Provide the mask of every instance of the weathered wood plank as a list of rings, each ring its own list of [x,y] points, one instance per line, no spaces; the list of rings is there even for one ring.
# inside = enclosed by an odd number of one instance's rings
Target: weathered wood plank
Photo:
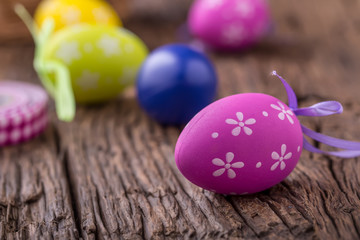
[[[69,186],[64,166],[64,153],[59,150],[57,129],[51,122],[45,133],[33,141],[19,146],[0,148],[0,239],[77,239],[79,236],[75,223]],[[1,80],[2,78],[32,81],[36,80],[35,74],[31,69],[32,48],[27,47],[25,48],[0,48],[0,62],[1,68],[0,72]]]

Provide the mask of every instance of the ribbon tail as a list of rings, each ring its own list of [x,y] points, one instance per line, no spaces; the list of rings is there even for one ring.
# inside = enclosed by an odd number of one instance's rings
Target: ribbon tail
[[[338,151],[324,151],[317,148],[313,146],[304,138],[304,143],[303,148],[311,152],[324,154],[345,158],[351,158],[360,156],[360,142],[347,141],[347,140],[340,139],[328,136],[318,133],[309,129],[304,126],[301,126],[304,134],[313,139],[317,141],[333,147],[345,149],[346,150]]]
[[[351,150],[360,151],[360,142],[357,142],[340,139],[321,134],[307,128],[308,127],[302,126],[301,126],[304,134],[317,141],[333,147],[340,148],[348,150]]]
[[[21,4],[17,3],[16,5],[15,3],[14,10],[17,15],[18,15],[25,24],[27,28],[31,34],[36,44],[38,37],[37,39],[37,34],[38,30],[37,26],[34,24],[31,16],[24,6]]]
[[[278,77],[282,82],[286,90],[288,96],[289,106],[292,109],[296,109],[298,108],[298,104],[296,95],[292,88],[291,87],[286,81],[286,80],[279,75],[278,75],[276,71],[273,71],[272,74],[273,75]]]
[[[317,148],[310,144],[304,137],[303,140],[303,148],[311,152],[335,156],[343,158],[351,158],[360,156],[360,150],[352,150],[334,151],[324,151]]]
[[[59,119],[68,122],[72,121],[75,115],[76,108],[75,99],[72,88],[69,70],[61,63],[54,61],[50,61],[43,64],[43,68],[44,74],[54,73],[55,81],[53,82],[47,82],[52,81],[48,77],[41,80],[48,83],[49,86],[53,84],[54,96],[56,107],[56,111]]]

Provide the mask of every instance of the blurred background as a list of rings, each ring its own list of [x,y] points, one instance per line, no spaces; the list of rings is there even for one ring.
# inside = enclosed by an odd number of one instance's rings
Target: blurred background
[[[161,25],[183,23],[186,19],[188,9],[192,1],[190,0],[174,0],[170,1],[162,0],[149,0],[145,1],[141,0],[109,0],[108,2],[114,7],[126,27],[130,29],[135,28],[141,23],[145,23],[148,25]],[[30,35],[25,27],[13,10],[13,6],[17,3],[23,4],[32,15],[40,1],[41,0],[0,0],[0,44],[8,44],[31,43],[32,41]]]
[[[263,71],[270,72],[274,67],[286,74],[287,70],[295,67],[297,73],[290,69],[291,75],[302,75],[305,69],[305,75],[297,78],[328,79],[329,84],[336,84],[340,79],[344,83],[349,84],[349,90],[348,95],[357,96],[358,86],[358,77],[360,73],[360,1],[354,0],[319,0],[315,2],[311,0],[298,1],[294,0],[270,0],[269,2],[274,24],[273,32],[248,53],[232,55],[240,63],[250,63],[255,59],[260,62],[265,62],[270,65]],[[125,27],[138,35],[151,50],[165,44],[178,41],[176,34],[179,27],[185,23],[189,7],[193,1],[189,0],[107,0],[115,8],[123,22]],[[22,3],[33,14],[40,0],[0,0],[0,46],[14,47],[22,45],[34,45],[28,31],[18,17],[14,14],[13,7],[14,3]],[[334,95],[336,87],[329,90],[317,89],[317,94],[324,94]],[[224,58],[230,60],[232,54],[225,54]],[[221,61],[214,61],[217,67],[221,65]],[[227,78],[222,74],[220,70],[220,78]],[[231,88],[236,92],[242,89]],[[312,94],[308,87],[307,94]],[[225,94],[229,94],[229,87]]]

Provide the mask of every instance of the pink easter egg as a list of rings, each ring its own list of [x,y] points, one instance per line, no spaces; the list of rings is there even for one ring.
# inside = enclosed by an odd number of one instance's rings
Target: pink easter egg
[[[189,14],[188,23],[191,33],[207,44],[214,48],[222,50],[230,50],[244,48],[256,43],[266,32],[269,28],[270,24],[270,13],[266,0],[196,0],[191,7]]]
[[[182,132],[176,145],[175,154],[176,163],[181,173],[191,182],[205,189],[223,194],[252,194],[270,188],[285,179],[295,167],[301,154],[303,140],[303,136],[300,124],[296,116],[287,105],[272,96],[256,93],[247,93],[234,95],[221,99],[211,104],[199,112],[187,125]]]

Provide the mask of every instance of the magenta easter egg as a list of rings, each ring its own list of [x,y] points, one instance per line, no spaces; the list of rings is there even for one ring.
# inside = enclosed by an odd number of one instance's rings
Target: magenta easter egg
[[[175,161],[181,173],[191,182],[205,189],[224,194],[250,194],[270,188],[285,179],[295,167],[301,154],[303,139],[300,123],[295,115],[287,105],[272,96],[256,93],[248,93],[234,95],[221,99],[211,104],[199,112],[187,125],[182,132],[176,145],[175,154]]]
[[[267,31],[270,25],[270,13],[266,0],[196,0],[190,9],[188,21],[189,28],[191,33],[213,48],[224,50],[230,50],[244,48],[256,43]]]

